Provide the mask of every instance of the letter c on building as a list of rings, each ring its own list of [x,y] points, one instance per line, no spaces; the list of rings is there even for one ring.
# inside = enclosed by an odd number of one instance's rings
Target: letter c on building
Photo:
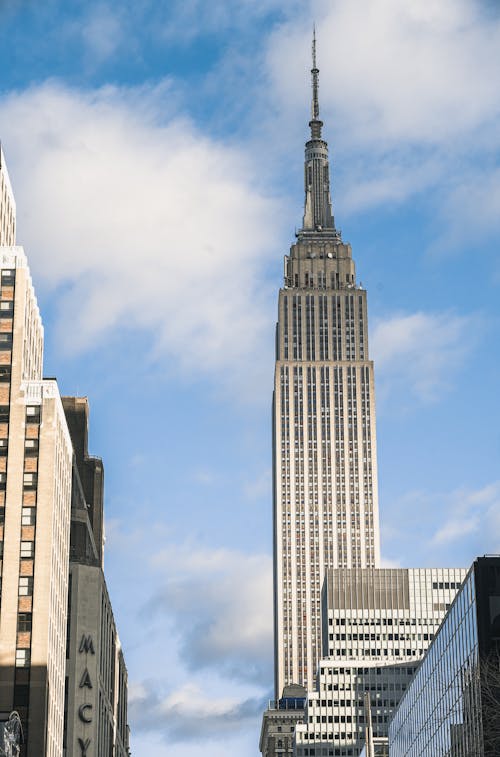
[[[79,719],[84,723],[88,724],[92,722],[92,716],[86,714],[86,711],[89,710],[91,711],[94,707],[90,704],[84,704],[79,707],[78,712]]]

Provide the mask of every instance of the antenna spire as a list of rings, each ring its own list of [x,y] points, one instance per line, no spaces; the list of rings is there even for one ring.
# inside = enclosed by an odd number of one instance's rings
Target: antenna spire
[[[312,77],[312,120],[315,121],[319,120],[319,109],[318,86],[318,81],[319,69],[317,68],[316,55],[316,39],[315,24],[313,27],[312,52],[312,67],[311,71]]]
[[[335,228],[331,204],[328,157],[328,146],[322,135],[323,123],[320,118],[319,111],[318,83],[319,71],[317,66],[316,45],[316,32],[314,24],[312,39],[312,99],[310,127],[310,138],[305,147],[305,200],[303,224],[300,234],[321,232],[335,239],[340,239],[340,234]]]

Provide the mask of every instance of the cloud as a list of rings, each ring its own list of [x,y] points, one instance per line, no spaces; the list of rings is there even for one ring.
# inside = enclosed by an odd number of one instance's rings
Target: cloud
[[[500,84],[498,73],[500,42],[500,16],[486,13],[481,3],[468,0],[430,0],[424,4],[416,0],[402,3],[397,0],[372,0],[347,3],[322,0],[314,4],[317,22],[319,59],[321,74],[321,102],[326,110],[335,109],[337,123],[342,124],[343,139],[380,145],[381,141],[412,143],[447,144],[451,138],[462,137],[496,118],[499,112]],[[310,23],[303,14],[278,27],[269,44],[268,59],[276,89],[287,103],[301,104],[303,95],[297,85],[310,61]]]
[[[226,549],[211,550],[172,545],[154,556],[154,566],[160,573],[161,586],[148,601],[146,612],[157,618],[160,613],[179,638],[182,659],[190,670],[213,669],[231,679],[266,685],[271,676],[273,644],[272,636],[272,559],[266,555],[251,555]]]
[[[372,354],[376,363],[382,398],[398,388],[404,388],[404,392],[425,403],[436,401],[444,391],[450,390],[449,378],[462,364],[474,346],[480,326],[480,319],[476,316],[460,316],[450,312],[436,313],[416,313],[395,315],[376,321],[371,338]]]
[[[500,232],[500,167],[492,165],[471,171],[464,171],[459,182],[446,197],[442,209],[442,217],[446,220],[441,232],[432,246],[432,250],[437,253],[448,252],[460,246],[464,239],[470,238],[466,230],[473,230],[473,244],[483,243],[484,239]],[[481,244],[482,248],[486,250],[491,249],[489,245]]]
[[[476,236],[498,224],[500,133],[497,126],[500,108],[500,14],[478,0],[412,0],[402,3],[398,0],[315,1],[311,13],[295,14],[273,29],[267,43],[266,60],[270,96],[268,106],[279,123],[278,133],[294,132],[296,141],[307,117],[304,100],[307,96],[311,38],[310,17],[316,18],[320,75],[320,103],[327,138],[334,149],[335,184],[343,188],[336,201],[338,219],[374,207],[400,205],[418,194],[420,207],[427,206],[439,229],[439,240],[431,248],[461,249],[470,243],[464,213]]]
[[[0,125],[20,211],[20,234],[38,282],[57,291],[60,336],[67,349],[81,351],[115,331],[124,336],[133,329],[147,329],[153,337],[156,354],[172,356],[183,370],[222,377],[243,397],[263,376],[261,355],[270,350],[269,325],[273,320],[261,274],[268,251],[276,247],[278,203],[259,186],[257,170],[243,150],[205,136],[189,120],[174,115],[175,93],[168,81],[157,86],[134,89],[105,88],[85,93],[50,83],[0,100]]]
[[[257,697],[240,700],[231,696],[215,697],[195,683],[186,684],[161,696],[156,685],[140,684],[131,688],[129,706],[135,729],[147,731],[156,730],[163,731],[171,742],[194,741],[209,739],[220,739],[240,732],[249,724],[256,725],[267,703],[267,697]]]
[[[90,9],[88,15],[79,26],[82,38],[86,49],[87,57],[94,65],[99,64],[113,56],[123,40],[123,30],[121,21],[115,7],[112,11],[108,5],[98,4]]]
[[[248,33],[257,22],[275,13],[290,15],[300,7],[300,0],[289,0],[284,9],[282,0],[214,0],[209,4],[201,0],[175,0],[169,3],[168,13],[165,17],[162,31],[165,37],[175,39],[176,43],[180,40],[190,40],[200,36],[217,35],[235,29]]]
[[[389,527],[382,527],[386,551],[394,556],[396,564],[408,565],[409,554],[415,553],[420,564],[431,566],[468,566],[479,555],[500,553],[500,481],[494,481],[476,489],[462,487],[449,491],[431,491],[420,489],[407,492],[391,505],[389,512]],[[412,534],[412,544],[408,545],[408,533]],[[406,551],[401,552],[401,544]]]
[[[436,546],[448,545],[472,536],[480,532],[483,546],[479,548],[482,554],[490,547],[496,552],[500,551],[500,482],[495,482],[475,491],[461,490],[454,492],[450,498],[446,508],[446,520],[437,530],[431,538],[431,545]]]

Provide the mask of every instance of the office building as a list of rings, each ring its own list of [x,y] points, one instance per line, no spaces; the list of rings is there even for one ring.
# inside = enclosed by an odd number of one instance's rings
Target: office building
[[[297,683],[311,689],[321,652],[321,587],[327,568],[373,568],[379,565],[379,545],[374,376],[368,348],[368,322],[366,293],[357,280],[351,248],[335,225],[330,196],[328,150],[319,116],[318,83],[315,48],[313,44],[311,136],[305,147],[305,200],[303,222],[285,262],[284,283],[279,295],[273,415],[275,688],[276,698],[286,684]]]
[[[259,746],[262,757],[293,757],[294,749],[294,737],[295,725],[303,720],[306,697],[306,691],[302,686],[296,685],[285,686],[280,700],[271,700],[263,716]]]
[[[498,757],[500,751],[500,556],[479,558],[474,562],[415,675],[401,700],[389,726],[389,752],[392,757]]]
[[[128,751],[126,716],[126,673],[102,573],[102,482],[99,478],[99,465],[74,446],[56,380],[43,378],[43,328],[24,249],[15,245],[15,205],[3,153],[0,149],[0,590],[0,742],[14,736],[22,757],[60,757],[64,754],[92,757],[113,752],[120,757]],[[72,647],[73,637],[67,639],[70,574],[70,546],[83,556],[80,539],[84,530],[89,538],[85,554],[92,557],[92,564],[72,566],[70,606],[76,633],[86,629],[84,649],[90,649],[83,672],[76,668],[76,660],[83,665],[83,657]],[[80,696],[89,697],[98,694],[98,706],[89,699],[65,698],[65,684],[70,683],[77,675]],[[86,731],[91,720],[104,729],[111,723],[113,736],[102,741]],[[65,724],[78,720],[80,729],[72,743],[65,746]],[[92,581],[80,576],[79,570],[94,567],[97,577]],[[70,667],[67,681],[66,652],[68,640]],[[99,744],[109,744],[109,751],[100,751]],[[71,671],[71,661],[75,661],[75,672]]]
[[[296,756],[323,755],[330,757],[358,757],[366,738],[366,694],[370,696],[371,728],[374,740],[387,737],[389,718],[403,695],[419,663],[461,584],[467,571],[460,569],[334,569],[327,571],[323,592],[323,657],[319,666],[316,689],[308,693],[304,722],[296,726]]]
[[[62,752],[64,701],[66,621],[71,500],[72,446],[56,381],[42,379],[43,331],[26,258],[21,247],[0,247],[0,527],[1,571],[0,640],[0,720],[6,720],[13,709],[21,715],[28,755],[59,757]]]
[[[9,176],[1,144],[0,145],[0,247],[8,247],[15,244],[16,232],[16,207]]]
[[[389,757],[388,746],[388,738],[373,738],[370,743],[366,744],[363,748],[359,756],[360,757]]]
[[[103,544],[104,472],[102,459],[88,455],[88,431],[89,405],[86,397],[62,397],[63,405],[74,449],[70,546],[66,683],[65,755],[83,754],[87,757],[112,754],[116,757],[127,757],[129,750],[127,711],[127,672],[103,570]]]

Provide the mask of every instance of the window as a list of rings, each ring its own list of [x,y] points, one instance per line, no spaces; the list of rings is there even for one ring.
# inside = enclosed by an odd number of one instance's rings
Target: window
[[[37,473],[23,473],[23,481],[24,489],[27,490],[36,489],[37,483]]]
[[[14,304],[12,300],[0,300],[0,318],[13,318],[13,306]]]
[[[34,553],[34,542],[28,541],[21,541],[20,554],[21,558],[32,558]]]
[[[12,347],[12,334],[10,333],[0,332],[0,350],[10,350]]]
[[[25,456],[36,456],[38,453],[39,444],[38,439],[25,439]]]
[[[33,578],[31,577],[21,576],[19,579],[19,596],[31,596],[33,593]]]
[[[0,366],[0,382],[5,383],[9,383],[11,379],[11,367],[9,366]]]
[[[0,438],[0,456],[6,456],[8,451],[8,439],[6,438]]]
[[[32,423],[40,423],[40,406],[38,405],[36,406],[27,406],[26,411],[26,418],[27,422]]]
[[[15,663],[16,667],[25,667],[29,666],[30,662],[30,649],[16,649],[16,659]]]
[[[18,618],[18,632],[31,632],[32,628],[32,613],[19,613]]]
[[[36,514],[35,512],[35,508],[29,507],[22,507],[22,526],[31,526],[35,524],[35,519]]]
[[[0,423],[7,423],[9,419],[9,406],[7,405],[0,405]]]

